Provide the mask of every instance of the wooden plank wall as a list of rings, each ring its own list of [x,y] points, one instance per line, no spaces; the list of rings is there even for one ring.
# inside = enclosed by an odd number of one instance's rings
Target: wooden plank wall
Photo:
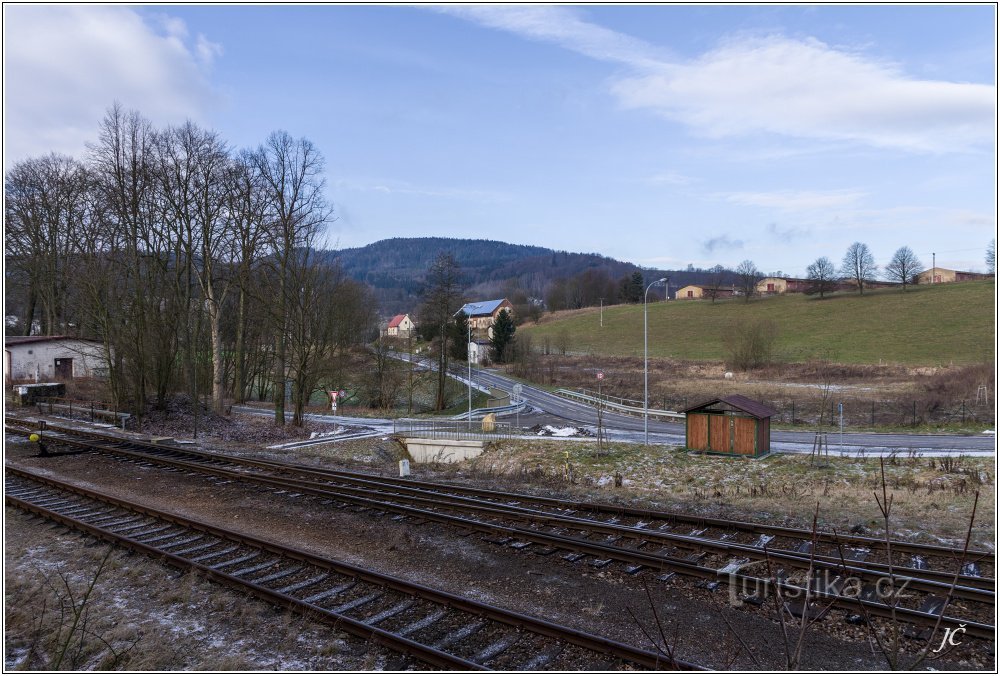
[[[709,450],[708,439],[708,424],[709,416],[702,414],[689,414],[686,416],[687,426],[687,447],[694,450]]]

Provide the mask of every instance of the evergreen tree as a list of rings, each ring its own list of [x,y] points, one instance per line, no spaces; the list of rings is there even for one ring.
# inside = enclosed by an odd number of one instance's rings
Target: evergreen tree
[[[621,284],[621,290],[622,300],[627,303],[637,303],[642,302],[644,290],[644,279],[641,271],[634,271],[630,277],[623,278]]]
[[[498,315],[492,327],[492,335],[490,339],[493,355],[493,360],[498,363],[505,363],[508,356],[513,345],[516,328],[513,319],[508,310],[502,309]]]
[[[449,337],[450,341],[449,352],[453,360],[458,361],[468,361],[469,334],[468,319],[466,314],[463,312],[455,316],[454,320],[449,326]]]

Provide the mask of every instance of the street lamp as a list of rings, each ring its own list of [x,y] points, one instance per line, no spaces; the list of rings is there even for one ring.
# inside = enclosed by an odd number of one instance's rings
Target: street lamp
[[[471,368],[472,357],[471,352],[471,318],[466,312],[467,319],[468,335],[467,352],[468,374],[468,428],[470,431],[472,427],[471,422],[472,400],[471,384],[472,380],[471,375],[472,371]]]
[[[651,287],[657,284],[667,282],[667,278],[662,278],[649,284],[644,293],[644,436],[645,440],[644,442],[648,447],[648,311],[647,306],[648,292]]]

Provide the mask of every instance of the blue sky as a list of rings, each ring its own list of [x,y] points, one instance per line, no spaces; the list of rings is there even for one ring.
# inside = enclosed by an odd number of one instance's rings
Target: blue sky
[[[807,265],[824,254],[839,264],[847,245],[863,240],[883,266],[899,246],[909,245],[929,268],[933,251],[940,266],[984,270],[984,248],[996,232],[996,18],[993,6],[393,6],[4,6],[4,165],[52,150],[83,158],[106,108],[116,99],[162,126],[190,119],[218,131],[236,147],[256,146],[275,128],[312,139],[326,157],[326,179],[338,220],[329,227],[328,243],[342,249],[396,236],[478,237],[605,255],[660,268],[737,264],[748,257],[763,270],[803,275]]]

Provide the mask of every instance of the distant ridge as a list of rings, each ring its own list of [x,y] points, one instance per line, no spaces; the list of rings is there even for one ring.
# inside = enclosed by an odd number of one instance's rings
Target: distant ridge
[[[470,299],[503,297],[518,288],[533,298],[543,298],[548,285],[557,279],[575,276],[588,269],[603,270],[615,281],[638,270],[650,278],[665,274],[670,275],[672,288],[682,285],[707,281],[708,272],[698,270],[678,271],[661,271],[644,269],[632,263],[619,261],[596,253],[572,253],[535,246],[512,244],[495,240],[423,237],[386,239],[361,247],[325,252],[330,261],[338,260],[347,275],[372,287],[379,302],[379,313],[386,316],[418,310],[428,270],[436,258],[443,252],[450,252],[461,266],[464,285]]]

